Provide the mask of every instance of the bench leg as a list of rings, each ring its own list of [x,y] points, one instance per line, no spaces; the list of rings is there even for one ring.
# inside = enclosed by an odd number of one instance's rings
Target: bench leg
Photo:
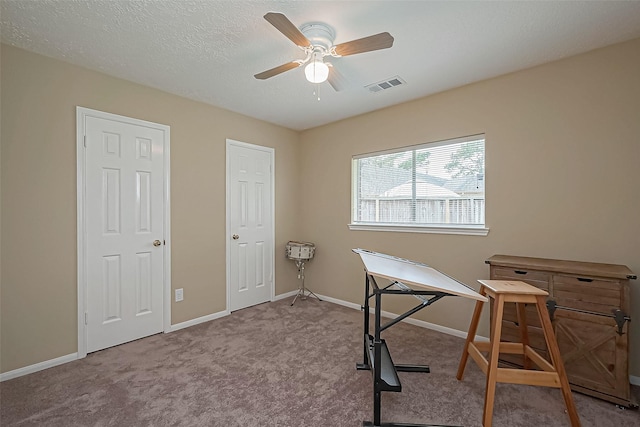
[[[477,330],[479,320],[482,310],[484,303],[483,301],[477,301],[475,307],[468,333],[463,350],[462,355],[456,377],[458,380],[462,380],[465,368],[467,363],[468,357],[468,350],[470,343],[474,341]],[[484,287],[482,287],[480,291],[480,295],[486,295]]]
[[[504,295],[497,294],[494,302],[493,325],[491,333],[491,348],[488,359],[488,364],[486,382],[486,390],[483,417],[483,427],[489,427],[492,425],[492,417],[498,370],[498,363],[500,343],[502,320],[504,308]]]
[[[559,350],[556,339],[543,296],[538,296],[536,306],[540,318],[545,339],[552,363],[558,375],[561,386],[562,393],[570,420],[572,427],[578,427],[581,425],[577,411],[573,399],[561,356]]]
[[[526,317],[526,303],[516,303],[518,323],[521,337],[521,342],[523,345],[524,350],[529,344],[528,330],[527,326]],[[523,353],[523,365],[524,369],[531,369],[531,364],[529,359],[525,353]]]

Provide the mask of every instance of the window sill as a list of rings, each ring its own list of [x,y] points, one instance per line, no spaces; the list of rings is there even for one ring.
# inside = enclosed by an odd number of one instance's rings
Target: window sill
[[[481,226],[454,226],[450,225],[434,226],[403,225],[395,224],[354,223],[353,223],[347,225],[351,231],[371,231],[394,232],[420,233],[437,234],[473,235],[481,236],[485,236],[489,233],[489,229]]]

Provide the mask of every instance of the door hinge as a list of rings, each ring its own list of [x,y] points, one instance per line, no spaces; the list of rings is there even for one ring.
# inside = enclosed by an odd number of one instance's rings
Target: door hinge
[[[87,146],[87,138],[85,134],[83,137],[83,144],[86,149]]]
[[[88,314],[86,311],[84,314],[84,321],[85,325],[88,325]]]

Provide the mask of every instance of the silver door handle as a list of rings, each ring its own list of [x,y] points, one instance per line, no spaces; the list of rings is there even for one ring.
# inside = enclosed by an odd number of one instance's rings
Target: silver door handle
[[[238,240],[239,239],[239,235],[235,234],[231,237],[235,240]]]
[[[161,241],[159,240],[154,240],[153,245],[156,246],[156,247],[161,245]]]

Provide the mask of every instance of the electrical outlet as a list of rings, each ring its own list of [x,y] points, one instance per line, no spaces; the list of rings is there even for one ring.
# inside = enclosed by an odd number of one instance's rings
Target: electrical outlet
[[[183,288],[181,288],[175,290],[175,301],[178,302],[183,301],[184,297],[183,296]]]

